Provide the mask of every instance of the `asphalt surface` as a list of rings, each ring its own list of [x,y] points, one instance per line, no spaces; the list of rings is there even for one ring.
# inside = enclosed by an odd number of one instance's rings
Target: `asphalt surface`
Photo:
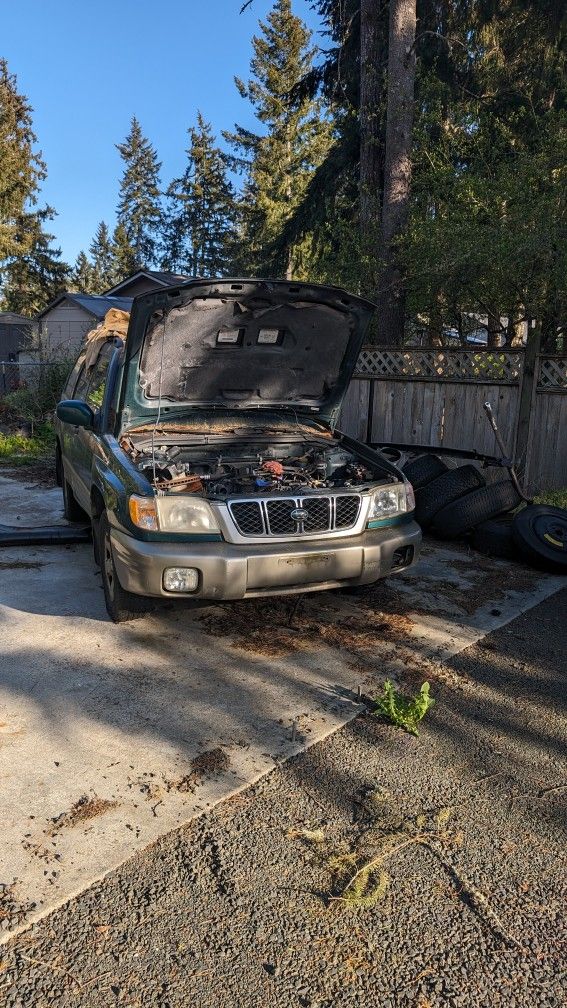
[[[428,542],[417,565],[360,593],[347,590],[309,593],[296,609],[296,599],[282,596],[193,609],[180,604],[118,627],[108,620],[90,545],[0,549],[0,823],[0,882],[7,886],[0,915],[0,948],[17,933],[67,902],[164,835],[257,781],[277,764],[333,733],[358,712],[357,691],[429,660],[444,661],[563,587],[563,579],[479,555],[465,545]],[[3,521],[18,526],[63,520],[61,492],[27,485],[0,476]],[[201,771],[216,751],[219,772],[214,776]]]
[[[382,1008],[489,1006],[556,1008],[565,1004],[564,954],[566,890],[565,829],[565,681],[567,670],[567,588],[441,665],[424,659],[407,668],[406,689],[415,688],[427,677],[437,703],[422,724],[419,740],[367,714],[274,771],[257,784],[181,829],[174,831],[0,950],[0,999],[7,1008],[93,1008],[113,1006],[228,1008],[371,1006]],[[328,867],[330,858],[352,853],[351,871],[392,847],[401,848],[382,861],[382,896],[374,907],[352,909],[333,897],[344,891]]]

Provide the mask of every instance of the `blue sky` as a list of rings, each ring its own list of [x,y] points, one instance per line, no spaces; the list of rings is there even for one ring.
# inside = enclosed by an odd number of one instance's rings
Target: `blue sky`
[[[104,219],[113,227],[121,163],[114,145],[125,137],[131,116],[135,113],[163,162],[162,179],[166,183],[182,171],[187,140],[186,131],[199,108],[217,133],[238,123],[251,128],[254,123],[248,104],[239,97],[233,82],[234,74],[247,79],[251,50],[251,38],[272,4],[266,0],[257,0],[240,16],[241,0],[165,0],[161,5],[149,0],[31,0],[3,1],[1,17],[1,52],[33,108],[34,128],[49,172],[40,198],[59,212],[51,227],[67,261],[73,262],[80,248],[87,248],[99,220]],[[317,33],[321,28],[307,0],[294,0],[293,9]]]

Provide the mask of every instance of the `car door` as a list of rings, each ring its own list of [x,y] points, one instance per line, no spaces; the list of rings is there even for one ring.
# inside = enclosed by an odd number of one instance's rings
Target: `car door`
[[[108,369],[115,350],[115,343],[106,343],[102,347],[93,366],[80,372],[74,395],[75,399],[86,402],[95,413],[95,430],[89,430],[79,427],[70,427],[70,435],[65,442],[65,459],[66,477],[70,482],[78,503],[88,512],[90,504],[92,460],[97,450],[98,438],[98,422],[105,394]],[[70,462],[69,471],[67,466]]]

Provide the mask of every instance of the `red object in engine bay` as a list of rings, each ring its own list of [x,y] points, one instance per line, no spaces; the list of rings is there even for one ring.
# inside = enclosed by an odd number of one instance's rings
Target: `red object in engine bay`
[[[262,471],[268,473],[272,476],[277,479],[282,479],[284,472],[284,468],[281,462],[277,461],[268,461],[263,463],[262,467]]]

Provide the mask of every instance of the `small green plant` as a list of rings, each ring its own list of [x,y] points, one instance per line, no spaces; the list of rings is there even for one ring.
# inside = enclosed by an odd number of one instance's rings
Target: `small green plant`
[[[544,504],[561,508],[567,509],[567,488],[562,488],[564,489],[551,490],[543,492],[534,498],[535,503]]]
[[[12,466],[17,466],[47,458],[52,455],[54,446],[54,438],[52,426],[48,424],[42,424],[36,430],[33,437],[27,437],[16,433],[6,434],[0,433],[0,464],[6,463]]]
[[[384,695],[375,701],[377,705],[375,713],[380,713],[393,724],[404,729],[414,735],[418,736],[417,726],[434,703],[433,699],[429,693],[429,682],[424,682],[418,694],[412,698],[407,698],[397,691],[389,679],[384,684]]]

